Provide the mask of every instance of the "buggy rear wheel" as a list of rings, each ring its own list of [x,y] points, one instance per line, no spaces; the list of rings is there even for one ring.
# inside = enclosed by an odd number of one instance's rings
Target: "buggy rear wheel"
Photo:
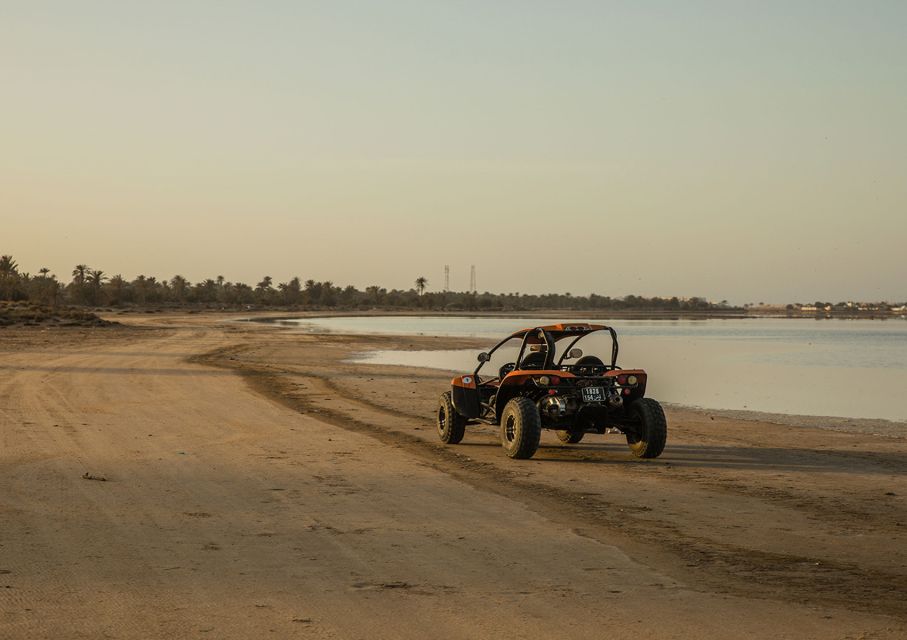
[[[555,433],[560,442],[566,444],[575,444],[580,442],[586,434],[582,431],[557,430]]]
[[[539,445],[541,432],[541,421],[538,409],[530,399],[522,397],[516,397],[507,402],[500,420],[502,446],[509,457],[517,459],[529,459],[536,453]]]
[[[628,446],[636,457],[643,458],[657,458],[663,451],[666,443],[667,431],[666,419],[661,405],[655,400],[648,398],[639,398],[630,405],[629,410],[631,415],[636,419],[632,427],[626,431],[626,435]]]
[[[450,392],[444,392],[439,399],[439,406],[437,416],[437,428],[440,440],[446,444],[457,444],[461,442],[465,434],[466,419],[458,413],[453,405]]]

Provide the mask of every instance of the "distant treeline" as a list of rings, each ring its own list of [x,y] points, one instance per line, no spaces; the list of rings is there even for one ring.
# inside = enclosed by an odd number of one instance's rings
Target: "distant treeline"
[[[363,291],[351,286],[340,287],[329,281],[302,280],[297,277],[275,284],[269,275],[253,286],[240,282],[228,282],[221,276],[193,283],[178,274],[166,281],[142,274],[131,280],[83,265],[76,265],[68,282],[63,282],[44,267],[35,275],[21,272],[12,256],[1,256],[0,261],[0,300],[23,301],[52,306],[66,305],[96,307],[203,307],[207,308],[270,307],[355,310],[379,308],[409,310],[458,311],[518,311],[571,309],[575,310],[646,311],[665,313],[743,312],[724,301],[716,304],[699,297],[683,298],[648,298],[632,295],[614,298],[600,295],[574,296],[568,293],[539,295],[512,293],[507,294],[460,292],[434,292],[426,290],[428,282],[424,277],[416,278],[413,289],[403,290],[369,286]]]

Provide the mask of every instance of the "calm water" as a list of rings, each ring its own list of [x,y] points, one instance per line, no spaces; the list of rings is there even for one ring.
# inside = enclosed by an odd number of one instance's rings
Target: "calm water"
[[[907,321],[750,319],[746,320],[616,320],[610,323],[619,332],[621,352],[618,364],[626,368],[645,368],[649,374],[648,394],[666,402],[719,409],[742,409],[765,412],[907,421]],[[507,333],[522,328],[555,322],[533,318],[387,317],[322,318],[288,321],[303,331],[320,332],[479,337],[488,338],[490,347]],[[363,354],[362,362],[421,366],[458,371],[471,370],[475,365],[475,351],[380,351]],[[610,341],[604,336],[593,335],[579,342],[578,346],[607,360]]]

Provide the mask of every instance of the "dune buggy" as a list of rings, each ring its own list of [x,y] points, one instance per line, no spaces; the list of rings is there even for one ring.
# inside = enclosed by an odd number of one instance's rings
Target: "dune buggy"
[[[647,373],[640,369],[625,370],[617,366],[618,344],[616,331],[609,326],[581,323],[564,323],[521,330],[507,337],[489,351],[478,354],[479,363],[473,373],[459,376],[452,380],[451,389],[440,396],[437,424],[440,439],[449,445],[461,442],[468,424],[499,425],[502,445],[509,458],[530,459],[538,450],[542,428],[554,430],[559,440],[566,444],[579,443],[587,433],[603,434],[612,429],[623,433],[633,454],[641,458],[655,458],[661,454],[666,444],[667,426],[664,413],[658,401],[645,397]],[[595,355],[585,355],[575,344],[593,332],[610,332],[611,342],[610,364]],[[481,369],[498,349],[509,343],[513,348],[518,340],[519,350],[514,362],[503,364],[492,378],[480,375]]]

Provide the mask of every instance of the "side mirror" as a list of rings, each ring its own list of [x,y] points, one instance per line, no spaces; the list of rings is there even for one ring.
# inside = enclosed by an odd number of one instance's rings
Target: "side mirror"
[[[490,361],[491,357],[487,352],[482,352],[480,353],[479,353],[477,358],[479,362],[483,363],[486,362]]]
[[[573,348],[568,352],[567,359],[577,359],[583,356],[583,351],[579,348]]]

